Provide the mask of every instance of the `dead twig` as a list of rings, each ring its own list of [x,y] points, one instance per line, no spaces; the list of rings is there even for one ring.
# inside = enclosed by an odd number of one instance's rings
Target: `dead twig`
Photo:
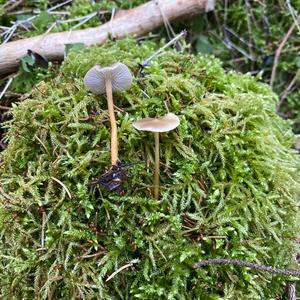
[[[70,191],[68,189],[65,184],[58,179],[54,177],[51,177],[51,179],[55,181],[63,187],[63,188],[66,192],[70,199],[72,198]]]
[[[293,89],[292,89],[298,78],[300,73],[300,70],[298,70],[286,88],[283,92],[280,97],[280,100],[277,105],[277,112],[279,111],[283,103],[287,96],[291,93]]]
[[[82,19],[79,23],[73,26],[70,30],[73,30],[79,27],[90,20],[91,19],[96,16],[97,16],[98,12],[93,12],[95,13],[92,13],[88,15],[87,15],[83,18]]]
[[[10,12],[12,11],[24,2],[24,0],[11,0],[7,1],[3,6],[3,10],[4,8],[5,13]]]
[[[286,3],[290,13],[294,21],[296,21],[297,17],[296,11],[293,7],[290,1],[291,0],[286,0]],[[297,27],[300,34],[300,28],[299,24],[296,25]]]
[[[42,252],[44,252],[48,250],[44,247],[45,245],[45,228],[47,220],[47,215],[43,209],[42,214],[42,220],[41,237],[41,247],[36,250]]]
[[[247,18],[246,16],[247,22],[248,31],[249,39],[249,43],[247,44],[252,45],[254,43],[253,38],[252,26],[250,19],[251,13],[253,9],[251,6],[251,5],[248,0],[245,0],[245,4],[247,11]],[[252,57],[256,56],[254,55],[252,47],[248,46],[249,54]],[[251,67],[252,72],[254,68],[254,64],[252,60]]]
[[[107,283],[109,281],[114,277],[120,272],[125,269],[129,267],[132,267],[134,263],[135,264],[139,262],[139,259],[135,259],[133,260],[127,264],[125,264],[125,265],[121,267],[110,275],[106,280]]]
[[[0,187],[0,192],[3,196],[4,198],[10,202],[14,202],[14,199],[1,188],[3,187]]]
[[[70,19],[62,20],[56,20],[57,24],[65,24],[75,22],[82,21],[82,19],[85,23],[87,18],[89,19],[95,16],[101,14],[105,14],[110,12],[108,11],[101,11],[99,12],[94,12],[90,14],[83,16],[78,17]],[[83,24],[78,25],[77,23],[78,27],[79,26]],[[73,27],[72,29],[74,29]]]
[[[186,30],[183,30],[183,31],[167,43],[163,46],[160,48],[155,52],[148,58],[143,61],[140,65],[141,69],[142,69],[149,65],[150,61],[155,57],[160,55],[166,48],[175,43],[182,37],[186,35]]]
[[[115,16],[116,9],[114,8],[112,9],[111,18],[109,22],[109,26],[111,31],[110,35],[111,33],[111,38],[114,39],[116,39],[116,37],[114,33],[113,26],[113,20]]]
[[[280,44],[275,53],[274,61],[271,74],[270,82],[270,86],[272,87],[274,83],[276,75],[276,72],[280,55],[281,55],[282,50],[286,43],[288,39],[297,25],[299,24],[300,20],[300,13],[297,18],[293,23],[283,38]]]
[[[15,77],[11,77],[11,79],[10,77],[3,89],[0,94],[0,101],[11,84],[14,78]]]
[[[11,108],[9,107],[0,105],[0,110],[8,110]]]
[[[76,257],[78,258],[76,259],[82,260],[80,259],[85,259],[94,258],[105,254],[105,248],[104,250],[100,250],[99,252],[92,254],[88,254]]]
[[[295,269],[281,269],[270,266],[262,265],[256,263],[235,259],[215,258],[217,259],[211,259],[203,260],[197,263],[193,264],[193,269],[197,269],[206,266],[210,264],[218,264],[233,265],[247,267],[262,271],[263,271],[275,274],[290,276],[300,277],[300,271],[299,271]]]
[[[171,39],[174,38],[176,35],[169,21],[160,5],[160,0],[156,0],[155,2],[157,5],[159,9],[162,16],[164,25],[168,36],[170,40]],[[183,47],[179,41],[176,41],[175,45],[180,51]]]
[[[68,4],[74,0],[67,0],[63,2],[60,2],[56,5],[52,7],[50,7],[47,11],[47,12],[51,12],[57,9],[58,8],[59,8],[66,5],[67,4]]]
[[[293,281],[289,281],[288,283],[287,281],[286,287],[286,291],[287,299],[290,300],[297,300],[296,295],[296,283]]]

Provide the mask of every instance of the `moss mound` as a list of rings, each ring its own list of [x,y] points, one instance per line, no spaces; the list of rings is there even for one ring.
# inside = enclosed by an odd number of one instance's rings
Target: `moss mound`
[[[8,147],[1,155],[1,199],[0,222],[2,242],[0,246],[0,287],[2,299],[167,299],[272,299],[283,293],[283,284],[288,278],[262,273],[245,268],[215,265],[196,270],[190,268],[193,263],[203,259],[221,257],[241,259],[281,267],[292,267],[292,255],[296,250],[294,239],[298,233],[296,195],[299,190],[299,179],[296,173],[299,169],[300,161],[292,146],[294,138],[287,123],[274,114],[276,97],[269,88],[250,76],[224,72],[217,59],[169,51],[154,60],[141,77],[135,78],[132,88],[126,92],[114,95],[119,129],[120,159],[125,162],[147,162],[132,167],[122,195],[89,185],[91,180],[103,173],[110,163],[109,139],[109,123],[106,112],[107,106],[105,98],[87,93],[82,79],[87,70],[95,64],[106,65],[119,61],[126,63],[135,75],[138,70],[138,63],[154,52],[156,46],[149,41],[139,45],[131,38],[80,52],[72,52],[62,66],[60,76],[36,87],[32,97],[12,108],[13,119],[6,124]],[[146,116],[152,117],[166,114],[164,102],[181,120],[181,125],[174,131],[161,135],[161,202],[152,198],[154,139],[152,134],[137,132],[132,126],[133,121]]]

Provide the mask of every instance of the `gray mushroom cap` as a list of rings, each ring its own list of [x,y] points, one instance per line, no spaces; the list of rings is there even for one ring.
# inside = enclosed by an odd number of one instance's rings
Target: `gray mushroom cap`
[[[174,129],[180,124],[180,120],[179,119],[176,115],[172,113],[168,113],[168,114],[160,118],[145,118],[135,122],[133,125],[137,130],[145,131],[158,132],[166,132]]]
[[[118,62],[108,67],[102,67],[98,65],[91,68],[86,74],[84,78],[84,82],[88,90],[95,94],[104,94],[106,91],[106,80],[111,80],[112,88],[113,92],[116,91],[123,91],[129,88],[132,82],[132,76],[127,66],[122,63]]]

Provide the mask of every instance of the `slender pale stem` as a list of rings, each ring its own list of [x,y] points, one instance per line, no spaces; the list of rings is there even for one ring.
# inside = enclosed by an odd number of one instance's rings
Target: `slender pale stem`
[[[156,132],[154,133],[155,137],[155,164],[154,181],[154,197],[157,199],[159,199],[159,173],[160,155],[159,137],[159,132]]]
[[[118,145],[117,130],[117,126],[114,111],[112,88],[111,80],[107,78],[106,83],[106,92],[108,105],[108,109],[111,127],[111,164],[115,166],[118,160]]]

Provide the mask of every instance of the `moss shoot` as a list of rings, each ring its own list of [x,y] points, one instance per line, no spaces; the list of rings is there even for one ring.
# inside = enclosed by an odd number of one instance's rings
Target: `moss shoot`
[[[196,56],[171,50],[154,59],[141,76],[137,76],[140,62],[152,54],[157,46],[149,41],[138,44],[134,39],[126,39],[79,52],[71,52],[62,66],[58,77],[41,83],[34,88],[31,98],[13,107],[12,120],[6,123],[8,147],[1,155],[0,206],[0,295],[2,299],[272,299],[283,294],[283,285],[290,278],[268,274],[237,266],[214,265],[194,270],[191,265],[200,260],[221,257],[246,260],[282,268],[294,266],[293,255],[298,249],[294,241],[299,231],[296,198],[299,188],[299,157],[292,148],[294,140],[289,123],[275,115],[276,95],[266,86],[253,77],[223,70],[218,60],[212,57]],[[106,66],[118,61],[125,63],[135,76],[132,87],[128,91],[114,95],[119,139],[119,158],[125,163],[140,162],[129,169],[128,179],[121,194],[90,184],[110,166],[110,129],[105,97],[88,93],[83,84],[84,74],[95,64]],[[165,105],[180,118],[181,124],[175,131],[161,134],[161,150],[160,201],[153,199],[154,138],[151,133],[139,132],[132,127],[133,122],[141,118],[161,116],[167,113]]]

